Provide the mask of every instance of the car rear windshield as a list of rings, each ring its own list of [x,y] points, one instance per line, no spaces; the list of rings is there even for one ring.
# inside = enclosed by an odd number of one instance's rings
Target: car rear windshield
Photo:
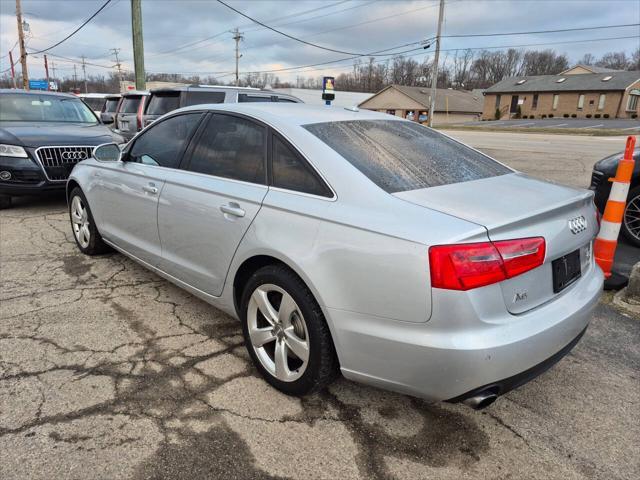
[[[59,97],[51,95],[19,94],[1,94],[0,99],[0,121],[48,122],[91,123],[96,123],[97,119],[90,109],[79,98]]]
[[[120,99],[119,98],[115,98],[113,99],[107,99],[104,111],[107,112],[115,112],[117,109],[118,104]]]
[[[511,170],[488,157],[464,145],[421,125],[405,121],[383,120],[357,120],[303,125],[306,129],[341,155],[372,181],[388,193],[405,191],[456,183],[507,174]]]
[[[95,98],[97,97],[90,98],[85,97],[83,100],[92,110],[96,111],[100,111],[105,103],[105,99],[103,98]]]
[[[164,115],[164,114],[179,108],[180,96],[180,92],[172,92],[170,93],[164,93],[152,94],[146,110],[146,114],[153,115]]]
[[[136,113],[142,96],[129,96],[123,98],[122,103],[120,110],[120,113]]]

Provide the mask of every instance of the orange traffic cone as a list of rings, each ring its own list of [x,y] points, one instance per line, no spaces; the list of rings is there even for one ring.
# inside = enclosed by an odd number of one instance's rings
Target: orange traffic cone
[[[606,279],[610,279],[619,232],[623,219],[627,197],[634,167],[634,161],[633,156],[636,140],[634,136],[628,136],[623,158],[619,162],[615,177],[608,180],[613,183],[603,216],[599,232],[594,244],[594,255],[597,263],[603,271]]]

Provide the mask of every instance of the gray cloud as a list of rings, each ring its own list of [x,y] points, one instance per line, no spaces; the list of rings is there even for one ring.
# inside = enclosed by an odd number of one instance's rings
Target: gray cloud
[[[233,41],[228,31],[237,26],[246,34],[242,49],[241,71],[250,71],[311,64],[347,57],[295,42],[255,25],[214,1],[208,0],[145,0],[143,4],[145,55],[146,70],[153,72],[226,72],[234,69]],[[430,37],[435,34],[438,0],[407,1],[395,0],[312,1],[308,0],[228,0],[234,7],[260,20],[280,28],[290,34],[318,44],[341,50],[365,53]],[[637,22],[640,17],[640,2],[632,0],[448,0],[446,8],[444,34],[499,32],[564,28]],[[443,49],[498,46],[557,42],[548,46],[575,59],[588,52],[598,55],[614,50],[631,51],[639,45],[640,29],[632,28],[519,36],[443,39]],[[108,49],[121,48],[120,56],[126,67],[132,68],[129,0],[113,0],[107,8],[73,38],[56,48],[51,53],[76,59],[83,55],[93,63],[112,67],[114,62]],[[99,7],[105,0],[23,0],[23,10],[31,28],[30,49],[44,48],[63,38]],[[7,51],[16,42],[15,4],[13,0],[0,0],[0,71],[8,67]],[[306,73],[313,76],[349,70],[351,61]],[[621,36],[636,35],[635,39],[582,43],[561,43],[568,41]],[[29,58],[33,75],[42,75],[42,59]],[[73,65],[60,59],[56,64],[62,74],[70,75]],[[163,53],[217,34],[221,36],[167,54]],[[279,73],[280,79],[291,79],[306,72]],[[91,66],[86,69],[90,74],[105,73],[107,69]],[[416,59],[420,60],[431,51],[421,51]],[[294,14],[313,10],[305,15]]]

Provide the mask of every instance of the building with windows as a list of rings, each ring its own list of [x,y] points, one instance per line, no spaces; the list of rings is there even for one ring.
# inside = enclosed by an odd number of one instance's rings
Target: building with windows
[[[360,108],[382,112],[408,119],[421,123],[427,123],[430,99],[430,88],[423,87],[396,85],[390,85],[359,104]],[[450,123],[457,123],[478,120],[482,111],[482,93],[478,91],[467,91],[448,89],[437,89],[435,98],[434,119],[434,124],[438,125]]]
[[[557,75],[511,77],[503,80],[485,90],[482,120],[512,118],[593,118],[597,119],[618,118],[638,118],[640,114],[640,71],[616,71],[590,66],[578,65]]]

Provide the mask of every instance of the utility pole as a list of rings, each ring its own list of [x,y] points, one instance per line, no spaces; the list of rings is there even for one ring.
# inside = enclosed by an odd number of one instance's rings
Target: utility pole
[[[9,52],[10,66],[12,80],[13,88],[17,89],[15,74],[15,71],[13,57],[11,49]]]
[[[74,90],[78,89],[77,88],[77,70],[76,68],[77,66],[74,62],[73,67],[74,71],[73,75],[74,81]]]
[[[143,43],[142,17],[141,4],[141,0],[131,0],[133,46],[134,58],[135,79],[136,89],[139,90],[145,90],[144,48]]]
[[[16,14],[18,30],[20,52],[20,56],[22,72],[22,77],[23,87],[25,90],[29,90],[29,81],[27,63],[27,54],[25,46],[23,26],[22,12],[21,7],[21,0],[16,0]]]
[[[53,59],[50,63],[51,64],[52,78],[55,83],[56,81],[56,90],[59,90],[59,87],[57,83],[56,70]]]
[[[432,128],[435,108],[435,100],[438,75],[438,66],[440,49],[441,35],[441,30],[443,21],[445,0],[440,0],[439,14],[436,41],[436,48],[433,65],[432,80],[428,121],[428,126]]]
[[[85,56],[83,55],[81,56],[82,62],[83,77],[85,93],[88,93],[87,82],[86,71],[86,67]]]
[[[46,77],[47,87],[47,91],[51,90],[50,89],[50,85],[49,72],[47,55],[45,53],[44,58],[44,64]]]
[[[122,78],[121,63],[120,63],[118,55],[120,50],[119,48],[114,48],[109,50],[114,54],[116,61],[116,66],[118,73],[118,78],[119,82],[118,89],[121,90],[122,86],[121,87],[122,82]]]
[[[239,87],[239,59],[243,56],[239,52],[239,43],[243,38],[243,34],[239,31],[237,27],[230,33],[234,34],[233,38],[235,41],[235,85]]]

